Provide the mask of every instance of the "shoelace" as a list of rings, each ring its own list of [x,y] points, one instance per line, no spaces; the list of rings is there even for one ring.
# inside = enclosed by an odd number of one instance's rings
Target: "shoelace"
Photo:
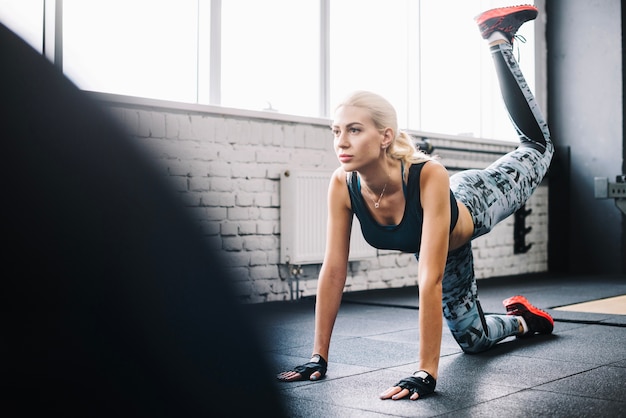
[[[513,36],[513,40],[514,39],[522,43],[526,43],[527,42],[526,38],[522,35],[519,35],[517,34]],[[517,59],[518,63],[521,62],[521,58],[520,53],[519,43],[517,43]]]

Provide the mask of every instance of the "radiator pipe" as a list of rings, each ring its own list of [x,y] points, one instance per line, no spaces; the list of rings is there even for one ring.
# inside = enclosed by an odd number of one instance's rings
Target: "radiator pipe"
[[[297,299],[294,299],[293,280],[295,276],[296,287],[295,294],[296,292],[296,298],[300,299],[299,298],[299,292],[300,294],[299,285],[299,277],[303,272],[303,268],[299,265],[300,266],[289,265],[289,279],[290,297],[292,301]]]

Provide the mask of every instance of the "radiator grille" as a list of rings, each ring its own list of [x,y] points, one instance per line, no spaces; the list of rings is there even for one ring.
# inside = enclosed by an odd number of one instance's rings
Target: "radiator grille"
[[[326,244],[327,200],[327,191],[332,172],[315,170],[289,170],[282,173],[280,185],[281,203],[281,263],[301,265],[322,263]],[[376,250],[367,243],[362,235],[358,220],[355,216],[353,223],[350,252],[350,260],[356,260],[376,256]]]

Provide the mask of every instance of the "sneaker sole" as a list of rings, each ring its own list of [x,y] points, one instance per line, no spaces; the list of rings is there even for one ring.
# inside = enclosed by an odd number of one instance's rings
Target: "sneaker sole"
[[[482,25],[486,21],[493,18],[497,18],[507,16],[507,15],[523,11],[526,11],[538,13],[538,9],[531,5],[521,5],[515,6],[491,9],[475,17],[475,20],[478,25]]]
[[[523,305],[524,309],[535,315],[539,316],[547,320],[551,325],[551,330],[547,334],[551,333],[554,326],[554,321],[552,317],[546,312],[534,306],[523,296],[518,295],[509,298],[503,301],[503,304],[507,310],[507,315],[514,315],[514,312],[508,312],[508,307],[512,305]]]

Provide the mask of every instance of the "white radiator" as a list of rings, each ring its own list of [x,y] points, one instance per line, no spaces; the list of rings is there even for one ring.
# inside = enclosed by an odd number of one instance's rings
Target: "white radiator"
[[[280,195],[281,263],[296,265],[317,264],[322,263],[326,244],[327,203],[327,192],[332,172],[327,170],[287,170],[282,173],[280,184]],[[356,260],[376,256],[376,250],[367,243],[362,235],[358,220],[355,216],[353,223],[350,250],[350,260]]]

